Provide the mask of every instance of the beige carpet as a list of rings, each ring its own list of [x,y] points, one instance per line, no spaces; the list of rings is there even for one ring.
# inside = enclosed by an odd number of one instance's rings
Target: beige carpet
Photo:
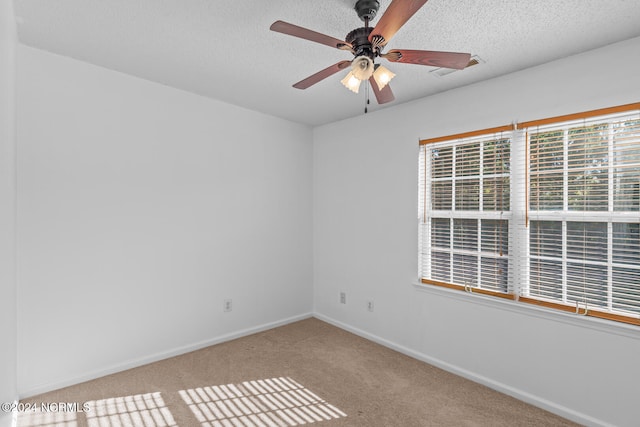
[[[359,337],[316,319],[312,318],[204,349],[28,399],[24,402],[88,402],[89,412],[25,415],[19,419],[19,426],[106,427],[127,426],[238,426],[249,427],[297,425],[391,427],[434,426],[567,426],[575,424],[542,410]]]

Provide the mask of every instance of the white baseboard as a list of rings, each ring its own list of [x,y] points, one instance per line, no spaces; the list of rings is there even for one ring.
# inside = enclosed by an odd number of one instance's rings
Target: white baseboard
[[[70,378],[64,380],[41,385],[33,388],[21,391],[20,398],[22,399],[66,387],[78,384],[105,376],[184,354],[214,345],[257,333],[298,321],[313,317],[312,312],[299,315],[229,333],[185,346],[179,347],[140,358],[120,363],[101,369],[89,372]]]
[[[475,373],[401,345],[349,325],[319,313],[315,312],[312,316],[328,323],[366,339],[401,353],[472,381],[478,383],[532,405],[540,408],[585,426],[602,427],[613,427],[612,425],[600,420],[555,403],[543,398]]]

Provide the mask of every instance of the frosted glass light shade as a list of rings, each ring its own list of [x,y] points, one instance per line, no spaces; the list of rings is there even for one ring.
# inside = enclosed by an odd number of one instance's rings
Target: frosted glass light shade
[[[358,93],[361,82],[353,73],[353,71],[350,71],[341,82],[347,88],[355,93]]]
[[[378,85],[378,89],[381,90],[386,86],[394,76],[396,75],[386,68],[380,64],[377,68],[373,74],[374,79]]]
[[[367,80],[370,78],[374,71],[374,63],[369,57],[365,56],[359,56],[353,60],[351,66],[351,70],[355,77],[362,81]]]

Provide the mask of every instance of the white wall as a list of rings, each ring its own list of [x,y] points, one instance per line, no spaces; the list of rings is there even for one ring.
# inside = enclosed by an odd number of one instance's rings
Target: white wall
[[[306,127],[27,47],[18,46],[18,306],[19,392],[23,397],[69,384],[310,315],[312,308],[312,172],[312,132]],[[233,311],[223,313],[223,299],[233,298]]]
[[[12,402],[17,398],[16,365],[17,350],[16,297],[15,209],[16,205],[15,167],[15,115],[14,92],[16,32],[11,0],[0,0],[0,402]],[[0,427],[10,426],[11,422],[11,415],[0,411]]]
[[[638,388],[640,376],[640,330],[636,327],[617,327],[596,319],[578,319],[534,309],[522,310],[506,303],[444,290],[424,290],[412,285],[417,281],[417,165],[418,139],[432,137],[640,101],[640,37],[608,47],[388,109],[314,129],[314,300],[317,316],[341,326],[585,424],[631,426],[639,421]],[[365,301],[373,298],[375,312],[367,312]],[[347,305],[338,304],[341,290],[347,293]]]

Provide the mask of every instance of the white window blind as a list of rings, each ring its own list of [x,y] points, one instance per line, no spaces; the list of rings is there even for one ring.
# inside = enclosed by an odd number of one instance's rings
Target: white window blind
[[[633,316],[640,314],[640,115],[635,112],[594,117],[528,128],[530,184],[529,217],[529,284],[521,288],[521,295],[573,306],[579,314],[594,310]]]
[[[458,135],[421,141],[419,167],[419,275],[422,283],[508,298],[561,310],[640,325],[640,103]]]
[[[424,281],[495,293],[510,294],[508,279],[509,266],[510,170],[510,133],[497,132],[484,135],[469,137],[459,137],[431,144],[421,145],[420,163],[421,249],[421,276]]]

